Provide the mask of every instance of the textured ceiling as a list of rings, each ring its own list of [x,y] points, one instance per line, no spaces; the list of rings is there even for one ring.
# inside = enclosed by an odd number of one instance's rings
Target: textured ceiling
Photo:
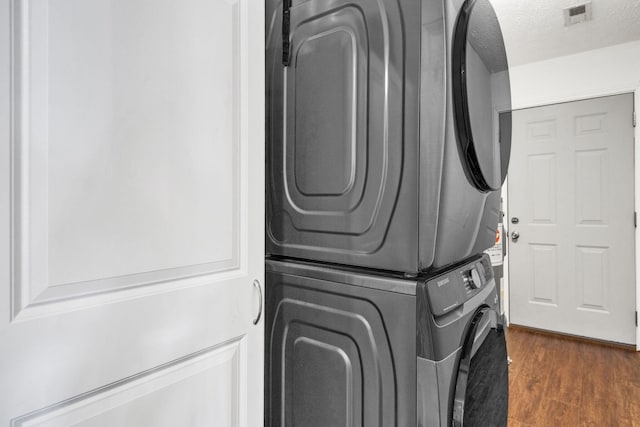
[[[493,73],[505,70],[508,67],[506,53],[500,42],[500,26],[492,7],[488,0],[478,0],[472,10],[471,18],[468,25],[467,39],[471,44],[476,52],[480,55],[488,70]]]
[[[565,27],[562,9],[585,2],[580,0],[491,0],[501,25],[507,51],[509,66],[514,66],[632,41],[640,39],[640,0],[592,0],[592,21],[585,22]]]

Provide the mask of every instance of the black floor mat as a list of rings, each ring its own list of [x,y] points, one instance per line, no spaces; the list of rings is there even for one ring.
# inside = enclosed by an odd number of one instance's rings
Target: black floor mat
[[[507,426],[509,392],[508,387],[508,369],[506,343],[504,331],[492,329],[479,349],[472,359],[468,381],[464,415],[464,427],[500,427]]]

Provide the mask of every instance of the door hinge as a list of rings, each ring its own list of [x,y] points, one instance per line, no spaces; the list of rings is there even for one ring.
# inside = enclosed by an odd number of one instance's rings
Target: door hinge
[[[633,127],[636,127],[636,113],[634,110],[633,114],[632,123],[633,123]]]
[[[637,212],[634,212],[634,228],[637,228]]]
[[[285,67],[289,66],[290,60],[290,18],[291,0],[283,0],[282,30],[282,63]]]
[[[635,315],[635,324],[637,328],[638,326],[638,313],[636,310]]]

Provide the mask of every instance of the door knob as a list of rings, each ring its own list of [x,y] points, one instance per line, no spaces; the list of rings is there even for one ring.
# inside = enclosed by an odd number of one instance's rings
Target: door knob
[[[511,237],[513,242],[517,242],[517,240],[518,240],[520,236],[518,232],[515,231],[511,233]]]

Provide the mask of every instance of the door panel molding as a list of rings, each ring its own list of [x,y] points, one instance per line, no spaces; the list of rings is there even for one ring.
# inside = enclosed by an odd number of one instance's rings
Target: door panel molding
[[[581,304],[577,309],[580,310],[588,310],[605,314],[609,314],[608,305],[608,290],[606,286],[607,277],[609,276],[609,247],[587,246],[576,245],[577,273],[577,291],[579,292]]]
[[[243,336],[233,340],[216,345],[124,379],[21,416],[11,421],[11,427],[48,427],[74,425],[81,423],[88,425],[96,425],[91,420],[96,420],[99,425],[111,425],[115,421],[133,423],[137,420],[144,424],[151,420],[136,418],[136,404],[140,407],[148,406],[153,399],[154,393],[171,393],[171,388],[178,399],[181,386],[190,385],[189,396],[197,400],[198,392],[203,396],[206,389],[216,388],[216,392],[222,397],[226,395],[229,413],[225,414],[226,422],[217,425],[238,425],[240,416],[239,412],[245,405],[240,389],[240,373],[246,349],[246,340]],[[172,420],[162,417],[168,415],[158,406],[159,413],[154,425],[171,425]],[[202,417],[209,416],[209,422],[213,421],[211,417],[218,414],[200,414],[185,414],[198,417],[199,422],[205,421]],[[127,418],[118,417],[118,410],[126,414]],[[215,370],[225,370],[226,374],[216,379],[221,373]],[[188,419],[172,421],[188,423]],[[194,410],[205,406],[192,405]],[[224,380],[225,390],[219,387]],[[198,391],[194,391],[194,387],[201,387]],[[143,410],[140,415],[145,415]]]
[[[217,218],[227,228],[225,245],[212,243],[190,257],[167,255],[160,268],[153,268],[154,258],[150,255],[130,262],[128,268],[120,268],[125,263],[115,258],[122,247],[108,240],[109,236],[77,237],[75,249],[68,243],[52,243],[52,203],[62,205],[65,194],[55,193],[56,189],[75,191],[64,184],[52,188],[52,177],[73,178],[57,171],[52,147],[60,141],[51,139],[51,130],[56,125],[52,116],[60,105],[52,94],[50,49],[49,28],[56,15],[63,12],[51,10],[52,5],[49,1],[10,0],[11,35],[11,140],[10,144],[11,172],[11,188],[10,211],[12,225],[11,248],[11,319],[15,320],[49,315],[129,297],[140,297],[192,285],[194,276],[207,276],[207,283],[223,280],[244,270],[241,250],[247,237],[246,224],[241,224],[239,213],[247,203],[242,177],[248,173],[247,138],[242,132],[241,125],[246,125],[248,110],[244,94],[248,93],[247,64],[246,53],[240,48],[241,34],[246,31],[246,20],[241,18],[240,9],[248,7],[246,0],[211,0],[212,10],[223,12],[214,21],[226,22],[229,37],[226,52],[233,82],[224,95],[230,96],[229,119],[224,121],[226,128],[221,136],[228,139],[228,148],[223,152],[230,157],[219,161],[220,165],[228,164],[228,171],[219,179],[230,179],[229,189],[223,194],[231,204],[228,213]],[[77,256],[85,252],[83,241],[103,250],[110,243],[118,247],[102,258],[109,265],[100,265],[77,280],[52,280],[52,267],[62,272],[69,270],[64,264],[77,263]],[[99,209],[87,208],[75,218],[88,221],[87,229],[114,225],[115,231],[127,221],[107,216],[93,223],[93,216]],[[87,202],[102,206],[109,205],[109,200],[117,201],[113,194],[102,194]],[[128,249],[129,258],[152,247]],[[71,254],[61,256],[61,250],[51,252],[53,246]],[[165,229],[157,226],[155,234],[161,235]],[[160,225],[171,223],[171,217],[167,217]],[[68,223],[54,224],[64,229]],[[215,202],[210,202],[209,211],[214,208]],[[185,210],[177,214],[183,220]],[[196,226],[184,228],[194,232]],[[141,243],[148,234],[140,237]],[[74,44],[71,48],[82,49]],[[161,238],[157,245],[162,246]]]
[[[605,203],[607,195],[611,190],[610,186],[608,166],[609,162],[608,157],[609,154],[607,149],[590,149],[588,150],[576,150],[575,154],[576,170],[575,184],[576,192],[576,224],[587,227],[598,226],[606,226],[609,222],[609,206]]]

